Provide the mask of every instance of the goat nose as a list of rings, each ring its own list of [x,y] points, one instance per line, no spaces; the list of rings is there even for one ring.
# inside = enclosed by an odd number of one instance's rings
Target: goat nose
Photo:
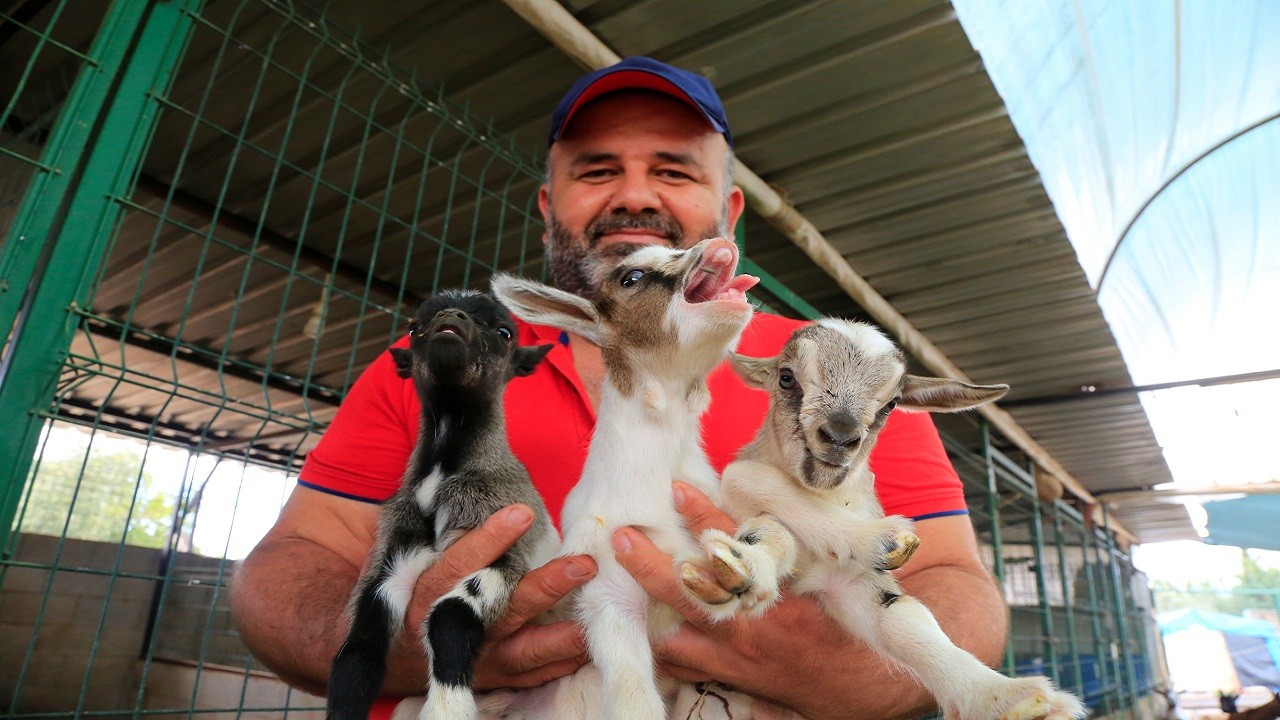
[[[832,415],[819,429],[819,435],[826,443],[849,449],[856,447],[861,441],[862,437],[856,422],[852,415],[846,412],[839,412]]]
[[[436,318],[452,317],[464,320],[468,319],[468,316],[466,312],[455,308],[446,308],[437,313]]]

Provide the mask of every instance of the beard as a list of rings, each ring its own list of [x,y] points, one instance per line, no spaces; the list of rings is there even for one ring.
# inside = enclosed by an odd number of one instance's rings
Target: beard
[[[555,287],[593,301],[597,299],[600,286],[606,275],[631,253],[650,243],[615,243],[602,248],[598,247],[599,239],[607,234],[621,230],[636,229],[657,231],[671,248],[685,247],[686,232],[671,215],[651,213],[637,214],[615,212],[594,218],[579,237],[558,222],[554,214],[548,213],[546,228],[547,237],[545,251],[549,274]],[[697,240],[728,236],[727,205],[717,224],[698,233]]]

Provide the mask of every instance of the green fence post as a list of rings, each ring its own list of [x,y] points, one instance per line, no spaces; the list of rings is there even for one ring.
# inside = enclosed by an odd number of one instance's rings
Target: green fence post
[[[1005,584],[1005,573],[1001,535],[999,493],[989,427],[988,422],[982,421],[981,426],[982,454],[987,481],[987,492],[988,510],[991,527],[991,538],[993,553],[993,572],[1003,592]],[[1015,661],[1013,649],[1013,633],[1011,628],[1006,643],[1003,664],[1004,672],[1011,676],[1015,674]]]
[[[1115,707],[1110,699],[1111,689],[1109,667],[1112,644],[1105,637],[1102,626],[1098,595],[1095,578],[1095,567],[1098,563],[1097,555],[1094,551],[1096,539],[1087,518],[1081,525],[1083,564],[1082,569],[1085,575],[1088,592],[1090,620],[1094,639],[1095,659],[1095,667],[1101,690],[1102,712],[1107,714]],[[1094,555],[1094,563],[1089,562],[1090,553]]]
[[[159,110],[153,94],[167,89],[192,27],[191,10],[199,6],[199,0],[118,0],[109,11],[91,51],[98,64],[84,68],[70,95],[75,101],[55,126],[45,163],[58,169],[30,190],[5,246],[4,263],[8,291],[0,294],[0,327],[10,331],[11,339],[0,358],[0,426],[7,428],[0,438],[0,527],[9,533],[43,423],[42,411],[48,406],[78,323],[77,309],[84,304],[121,209],[115,201],[130,185]]]
[[[1048,586],[1044,566],[1042,509],[1035,477],[1035,463],[1031,462],[1028,471],[1030,476],[1032,488],[1031,496],[1032,506],[1030,525],[1038,602],[1041,613],[1041,627],[1047,662],[1052,669],[1052,678],[1061,686],[1062,680],[1054,639],[1054,628],[1048,594]]]
[[[1083,696],[1084,685],[1082,673],[1081,660],[1077,640],[1074,606],[1075,600],[1073,596],[1066,555],[1060,504],[1061,500],[1053,502],[1052,509],[1057,553],[1060,571],[1060,577],[1068,638],[1068,647],[1074,668],[1072,689],[1078,694]]]
[[[1104,534],[1110,567],[1111,583],[1113,587],[1113,600],[1115,607],[1117,628],[1122,649],[1122,657],[1125,673],[1123,677],[1125,687],[1128,697],[1130,714],[1136,719],[1138,694],[1137,680],[1133,665],[1132,652],[1133,648],[1129,637],[1126,596],[1120,574],[1119,557],[1109,523],[1109,515],[1103,503],[1102,509]]]

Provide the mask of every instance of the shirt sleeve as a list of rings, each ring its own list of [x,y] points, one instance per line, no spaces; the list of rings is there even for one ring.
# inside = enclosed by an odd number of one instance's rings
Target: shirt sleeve
[[[299,474],[299,484],[336,495],[369,502],[382,502],[394,494],[400,485],[416,437],[420,407],[411,382],[399,377],[389,352],[384,351],[363,372],[342,402],[332,422],[317,445],[308,455]],[[403,337],[395,346],[406,345]]]
[[[870,466],[875,475],[877,492],[886,514],[897,514],[918,520],[945,515],[968,514],[963,486],[946,453],[930,414],[893,411],[870,456]]]

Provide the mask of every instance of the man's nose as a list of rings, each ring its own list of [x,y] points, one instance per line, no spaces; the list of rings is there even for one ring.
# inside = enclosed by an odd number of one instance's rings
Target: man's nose
[[[623,211],[632,214],[640,214],[646,212],[656,212],[660,210],[662,203],[661,199],[655,191],[652,180],[647,173],[638,171],[627,171],[622,174],[616,191],[611,199],[609,211],[616,212]]]

